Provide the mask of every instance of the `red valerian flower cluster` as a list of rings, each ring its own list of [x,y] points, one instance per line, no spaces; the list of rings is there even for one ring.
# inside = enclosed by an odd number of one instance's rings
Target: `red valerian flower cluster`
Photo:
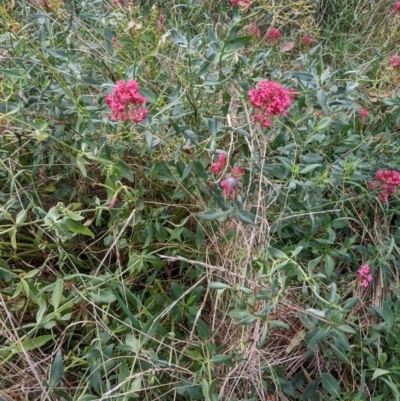
[[[390,62],[393,68],[400,68],[400,56],[398,55],[392,55],[390,58]]]
[[[278,44],[279,40],[281,37],[281,33],[278,29],[274,28],[270,28],[266,33],[264,37],[264,39],[270,41],[274,44]]]
[[[232,169],[231,174],[225,179],[220,182],[220,185],[222,189],[222,193],[227,197],[234,199],[237,195],[239,191],[240,187],[240,181],[239,183],[240,178],[244,175],[245,171],[241,168],[235,165]]]
[[[314,44],[315,42],[315,40],[312,34],[308,34],[304,36],[301,39],[301,40],[305,45],[310,46]]]
[[[370,268],[368,265],[364,264],[363,264],[358,271],[357,277],[359,281],[360,286],[364,287],[364,288],[368,287],[369,284],[372,280],[372,276],[370,273]]]
[[[361,119],[362,119],[366,118],[369,114],[369,112],[365,109],[361,109],[360,111],[359,109],[359,114]]]
[[[394,194],[396,191],[398,186],[400,186],[400,173],[393,170],[380,170],[375,174],[374,181],[368,183],[368,189],[375,189],[379,187],[380,191],[378,198],[381,202],[386,202],[390,194]]]
[[[130,80],[127,82],[121,81],[117,81],[112,93],[114,94],[105,96],[105,101],[112,111],[111,120],[120,120],[124,122],[130,122],[139,123],[145,119],[148,113],[148,110],[142,106],[147,100],[145,97],[141,96],[138,90],[139,84],[134,80]]]
[[[400,13],[400,1],[397,1],[399,2],[395,2],[393,5],[393,8],[395,12]]]
[[[248,96],[251,104],[256,110],[254,117],[254,121],[261,124],[261,127],[266,128],[270,126],[271,122],[270,117],[280,115],[285,115],[292,102],[293,93],[277,83],[273,81],[262,81],[257,84],[257,89],[252,89],[248,91]]]
[[[249,34],[256,37],[260,37],[261,32],[259,27],[253,24],[247,26],[247,30]]]
[[[220,154],[219,153],[217,162],[215,162],[211,164],[210,171],[215,175],[219,175],[226,164],[226,156],[222,154]]]
[[[250,0],[230,0],[230,4],[233,6],[244,7],[249,7],[250,5]]]

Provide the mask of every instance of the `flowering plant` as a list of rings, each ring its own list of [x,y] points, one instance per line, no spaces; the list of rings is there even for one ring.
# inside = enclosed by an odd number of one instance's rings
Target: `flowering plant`
[[[112,95],[105,95],[105,101],[112,111],[111,120],[120,120],[124,122],[130,122],[139,123],[146,118],[148,111],[143,105],[147,99],[139,94],[138,87],[139,89],[138,83],[134,80],[130,80],[127,82],[121,81],[117,81],[113,91]]]
[[[383,202],[387,201],[390,194],[394,194],[396,191],[398,186],[400,186],[400,173],[393,170],[381,170],[375,173],[374,181],[368,183],[368,188],[373,189],[380,188],[380,194],[378,195],[378,199]]]
[[[254,121],[261,124],[261,127],[266,128],[270,126],[271,122],[270,117],[280,115],[284,116],[292,103],[291,98],[293,95],[292,91],[284,88],[284,87],[273,81],[262,81],[258,83],[257,88],[249,90],[248,95],[251,104],[256,110],[254,117]]]
[[[372,280],[372,276],[370,273],[370,268],[368,265],[364,264],[363,264],[358,271],[357,276],[360,286],[364,287],[364,288],[368,287],[369,284]]]

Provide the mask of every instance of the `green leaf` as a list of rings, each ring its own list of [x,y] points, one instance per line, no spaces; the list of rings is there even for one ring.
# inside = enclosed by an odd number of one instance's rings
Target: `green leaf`
[[[63,287],[63,280],[59,279],[54,283],[53,292],[51,298],[51,305],[53,306],[54,310],[57,310],[60,303],[62,297]]]
[[[256,217],[253,213],[246,211],[242,210],[238,210],[237,215],[238,219],[243,222],[247,224],[249,224],[253,226],[256,226]]]
[[[236,132],[240,135],[242,135],[246,137],[251,139],[252,138],[250,134],[246,131],[242,129],[238,128],[234,130],[236,131],[234,132]]]
[[[52,56],[57,59],[62,60],[64,61],[68,59],[68,56],[66,52],[62,50],[54,50],[46,48],[43,49],[43,50]]]
[[[299,171],[300,174],[304,174],[308,173],[317,168],[321,166],[321,164],[313,164],[309,165],[303,169]]]
[[[340,330],[346,333],[355,334],[356,332],[351,326],[344,324],[340,324],[342,325],[336,326],[336,329]]]
[[[94,233],[88,228],[79,222],[68,218],[66,222],[68,230],[71,232],[83,235],[91,236],[89,237],[94,238]]]
[[[313,347],[322,341],[327,337],[329,332],[328,329],[324,328],[317,330],[310,333],[306,336],[306,341],[308,341],[308,347],[309,349]]]
[[[139,92],[142,96],[146,97],[146,101],[152,104],[156,104],[158,100],[157,95],[149,89],[148,88],[140,87],[138,88]]]
[[[338,383],[336,379],[330,374],[326,373],[322,373],[321,376],[323,388],[335,399],[340,399],[341,395],[340,394],[340,388]]]
[[[149,131],[147,131],[145,135],[147,150],[147,152],[150,156],[152,151],[153,145],[153,134]]]
[[[324,117],[317,125],[314,130],[313,132],[315,132],[320,131],[326,129],[331,126],[333,122],[331,118],[329,117]]]
[[[246,44],[251,41],[252,37],[253,36],[244,36],[242,37],[238,37],[236,38],[231,42],[227,45],[225,46],[224,53],[230,53],[238,50]]]
[[[54,339],[56,335],[42,335],[44,336],[39,336],[33,339],[27,339],[16,345],[16,348],[18,352],[22,352],[23,349],[26,352],[39,348],[43,346],[48,342]]]
[[[218,130],[217,117],[215,116],[211,117],[213,118],[208,119],[208,126],[210,131],[213,136],[217,135]]]
[[[392,373],[388,370],[382,369],[377,368],[377,370],[376,368],[372,377],[372,380],[374,380],[380,376],[387,374],[388,374]]]
[[[334,270],[334,261],[333,259],[329,254],[325,255],[325,273],[327,277],[327,278],[331,278],[332,275]]]
[[[194,145],[198,145],[198,139],[196,133],[191,130],[187,129],[183,131],[186,136]]]
[[[214,355],[209,361],[211,362],[218,363],[223,363],[229,366],[232,366],[233,364],[231,357],[229,355],[217,354],[218,355]]]
[[[205,401],[212,401],[210,400],[209,391],[209,384],[206,379],[203,378],[202,383],[202,391],[204,398]]]
[[[201,340],[205,341],[207,340],[209,335],[208,331],[208,327],[205,322],[201,319],[200,318],[197,320],[197,324],[196,326],[197,332]]]
[[[323,160],[323,158],[320,154],[314,153],[308,153],[302,157],[302,161],[306,162],[307,163],[312,163],[319,162]]]
[[[8,264],[6,260],[0,258],[0,278],[4,279],[7,283],[8,282],[10,281],[12,277],[10,269]]]
[[[56,386],[58,384],[62,377],[64,370],[62,355],[62,354],[61,350],[57,350],[56,356],[51,367],[49,383],[52,387]]]
[[[115,295],[103,289],[102,289],[97,292],[91,292],[89,293],[91,297],[93,302],[96,304],[109,304],[115,301],[116,299]]]
[[[108,54],[112,55],[114,51],[112,41],[112,39],[114,36],[110,29],[106,27],[104,30],[105,48]]]
[[[204,231],[203,227],[199,224],[198,224],[196,229],[195,238],[195,244],[197,249],[199,249],[203,246],[205,237],[204,235]]]
[[[179,46],[187,46],[187,41],[177,30],[173,29],[170,32],[175,44]]]
[[[212,282],[209,284],[209,288],[212,289],[224,289],[233,288],[227,284],[216,282]]]
[[[223,221],[225,220],[227,216],[227,212],[219,209],[211,209],[203,213],[197,213],[196,216],[205,220],[211,220],[209,221],[216,220]]]
[[[26,77],[22,74],[21,74],[13,69],[0,69],[0,74],[5,76],[6,78],[17,79],[23,79]]]

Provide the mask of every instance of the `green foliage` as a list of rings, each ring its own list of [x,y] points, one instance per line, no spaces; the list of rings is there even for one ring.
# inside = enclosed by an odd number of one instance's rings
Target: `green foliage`
[[[394,71],[387,60],[399,44],[395,33],[400,18],[387,10],[384,24],[368,9],[363,18],[353,17],[363,2],[329,1],[322,6],[309,1],[253,1],[250,8],[233,7],[222,1],[88,2],[22,1],[0,6],[0,56],[2,60],[0,88],[0,370],[3,379],[0,397],[58,400],[262,400],[400,400],[400,332],[398,194],[393,192],[386,203],[369,184],[378,170],[399,170],[400,94]],[[248,91],[265,79],[296,91],[287,114],[273,117],[271,126],[263,129],[255,121]],[[104,96],[112,94],[116,82],[134,80],[139,84],[139,93],[146,98],[147,117],[139,123],[114,121]],[[284,36],[278,46],[249,34],[249,24],[258,24],[263,35],[269,27],[278,27]],[[369,264],[373,278],[368,288],[361,287],[356,274],[361,264]],[[218,173],[210,168],[222,154],[227,160]],[[313,33],[316,43],[308,48],[300,37]],[[233,192],[226,194],[222,182],[235,178]],[[376,47],[371,52],[364,39],[373,34]],[[375,2],[381,11],[391,9],[387,1]],[[361,118],[359,109],[368,109],[369,115]],[[234,177],[234,168],[240,168],[240,178]]]

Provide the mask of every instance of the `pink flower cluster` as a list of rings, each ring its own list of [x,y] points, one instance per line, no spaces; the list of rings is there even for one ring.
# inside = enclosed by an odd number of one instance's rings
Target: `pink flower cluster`
[[[270,28],[266,33],[264,37],[264,39],[269,41],[273,43],[274,45],[278,44],[279,41],[281,37],[281,33],[278,29],[274,28]]]
[[[400,186],[400,173],[393,170],[379,170],[375,175],[373,182],[368,182],[368,189],[375,189],[379,187],[380,191],[378,198],[381,202],[386,202],[390,194],[394,194],[396,191],[398,186]]]
[[[244,7],[249,7],[250,5],[250,0],[230,0],[230,4],[233,6]]]
[[[253,24],[247,26],[247,30],[249,34],[256,37],[260,37],[261,32],[259,27]]]
[[[159,17],[158,22],[157,20],[156,26],[157,30],[161,31],[162,30],[164,29],[164,24],[166,16],[167,15],[161,14]]]
[[[225,179],[220,182],[220,185],[222,189],[222,193],[227,197],[234,199],[237,195],[239,191],[240,185],[240,181],[239,183],[240,178],[244,175],[245,171],[241,168],[235,165],[232,169],[231,174]]]
[[[395,2],[393,5],[393,8],[395,12],[400,13],[400,1],[397,1],[399,2]]]
[[[312,34],[308,34],[304,36],[301,39],[301,40],[305,45],[310,46],[314,44],[315,42],[315,40]]]
[[[393,67],[393,68],[397,69],[395,68],[400,68],[400,56],[398,55],[392,55],[390,58],[390,62]]]
[[[359,114],[361,119],[362,119],[366,118],[369,114],[369,112],[365,109],[361,109],[360,111],[359,109]]]
[[[115,37],[113,37],[112,40],[112,44],[115,48],[119,49],[123,48],[122,47],[119,43],[117,38]]]
[[[372,276],[370,273],[370,268],[368,265],[364,264],[363,264],[358,271],[357,276],[360,286],[364,287],[364,288],[368,287],[369,284],[372,280]]]
[[[254,121],[261,124],[261,127],[266,128],[270,126],[271,123],[270,116],[285,115],[292,102],[291,100],[292,92],[286,89],[274,81],[262,81],[257,84],[257,89],[252,89],[248,91],[248,95],[251,105],[257,110],[254,115]]]
[[[138,83],[134,80],[130,80],[127,82],[121,81],[117,81],[112,95],[105,95],[105,101],[112,111],[111,120],[120,120],[126,122],[130,122],[139,123],[145,119],[148,113],[148,110],[142,106],[147,100],[145,97],[141,96],[138,90]]]
[[[226,156],[222,154],[220,154],[219,153],[217,162],[213,162],[211,165],[210,170],[214,175],[219,175],[226,164]]]

